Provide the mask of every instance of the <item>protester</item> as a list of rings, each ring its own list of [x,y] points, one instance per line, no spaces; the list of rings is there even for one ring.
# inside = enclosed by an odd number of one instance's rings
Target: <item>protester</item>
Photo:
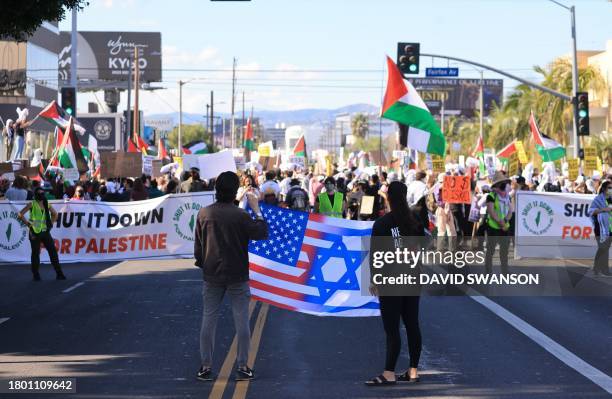
[[[85,200],[85,191],[83,187],[81,186],[76,186],[73,197],[72,196],[71,200],[76,201],[80,201]]]
[[[326,178],[324,182],[325,192],[321,192],[316,199],[314,212],[323,214],[324,215],[338,218],[342,218],[346,207],[343,194],[337,191],[335,179],[331,176]]]
[[[242,184],[238,191],[236,199],[239,203],[239,207],[246,210],[248,203],[248,198],[247,193],[251,193],[260,199],[261,194],[256,184],[255,179],[252,175],[245,175],[242,180]]]
[[[291,186],[291,182],[293,178],[293,172],[292,170],[288,170],[284,172],[284,177],[279,184],[280,190],[280,200],[285,202],[285,198]]]
[[[65,280],[66,278],[61,269],[57,252],[51,233],[52,224],[56,222],[58,216],[56,211],[49,205],[42,188],[38,188],[35,192],[35,196],[34,200],[26,205],[18,214],[18,219],[29,227],[29,237],[31,245],[31,269],[34,281],[40,281],[41,277],[39,272],[41,244],[46,248],[55,271],[57,280]],[[28,212],[30,215],[29,220],[24,217]]]
[[[280,199],[281,188],[277,181],[275,180],[276,172],[272,170],[270,170],[265,173],[265,180],[260,186],[260,190],[262,194],[269,193],[273,192],[277,200]]]
[[[247,364],[249,349],[250,334],[248,309],[250,300],[248,247],[249,240],[260,240],[268,238],[268,226],[259,207],[258,198],[251,193],[246,193],[249,206],[256,216],[256,221],[245,211],[234,205],[239,186],[238,176],[232,172],[222,172],[215,183],[216,196],[217,202],[198,211],[195,233],[194,253],[196,266],[203,270],[203,314],[200,339],[201,366],[197,374],[197,378],[204,381],[212,380],[212,361],[216,327],[220,306],[226,292],[230,296],[238,345],[237,350],[237,362],[236,380],[249,380],[254,378],[254,372]]]
[[[32,121],[21,120],[17,120],[14,124],[14,152],[11,160],[23,159],[23,153],[25,146],[25,130],[31,125]]]
[[[324,188],[323,180],[324,182],[324,176],[317,176],[313,175],[310,180],[308,189],[309,195],[310,206],[314,208],[318,196]]]
[[[12,185],[5,193],[5,198],[10,201],[26,201],[28,196],[28,192],[26,188],[27,180],[22,176],[16,175]]]
[[[134,181],[133,187],[130,194],[130,201],[139,201],[148,199],[149,197],[148,191],[146,189],[141,178],[136,178]]]
[[[496,247],[499,246],[499,255],[502,273],[508,273],[508,257],[509,237],[510,221],[513,211],[510,195],[510,179],[502,172],[496,172],[491,188],[492,192],[488,194],[486,202],[487,210],[487,226],[486,230],[487,236],[486,242],[485,265],[487,273],[492,273],[492,260]]]
[[[199,192],[206,190],[206,185],[200,178],[200,172],[198,167],[191,167],[189,178],[184,181],[180,186],[180,190],[182,193]]]
[[[381,316],[386,336],[386,354],[385,367],[382,374],[366,382],[367,386],[375,386],[392,385],[398,381],[419,382],[418,367],[422,347],[419,320],[419,296],[381,296],[379,298]],[[395,181],[389,185],[388,195],[391,211],[374,222],[372,229],[372,239],[370,247],[374,247],[379,244],[374,237],[416,237],[424,235],[424,227],[410,210],[406,201],[407,189],[403,183]],[[407,333],[410,363],[408,370],[396,376],[395,370],[401,347],[400,324],[401,318]],[[393,240],[394,249],[400,249],[401,240]],[[376,287],[372,285],[370,289],[373,296],[378,294]]]
[[[596,276],[600,274],[606,276],[610,276],[609,265],[609,251],[612,240],[612,225],[611,221],[612,217],[612,181],[606,180],[600,185],[598,194],[589,207],[591,219],[594,226],[595,238],[597,242],[597,251],[594,258],[594,264],[593,271]]]
[[[164,194],[158,187],[158,183],[156,179],[150,179],[151,178],[147,179],[148,183],[149,181],[147,189],[149,198],[157,198],[163,196]]]
[[[456,242],[457,232],[454,218],[450,204],[443,200],[443,191],[444,173],[440,173],[437,178],[437,182],[433,189],[437,205],[435,216],[438,244],[439,249],[446,247],[453,249],[456,247]],[[448,243],[447,245],[444,238],[448,238]]]
[[[407,199],[409,206],[413,206],[426,194],[427,190],[426,182],[427,174],[423,171],[416,172],[414,180],[408,185],[407,190]]]
[[[289,190],[288,190],[285,198],[285,202],[288,208],[295,210],[306,212],[310,211],[309,207],[308,194],[301,186],[301,183],[299,179],[295,178],[291,180]]]

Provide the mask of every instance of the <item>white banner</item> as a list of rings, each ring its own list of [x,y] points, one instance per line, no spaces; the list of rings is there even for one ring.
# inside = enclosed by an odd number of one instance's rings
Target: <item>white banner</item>
[[[89,262],[136,259],[175,258],[193,258],[194,232],[197,214],[200,208],[210,205],[214,202],[214,191],[201,193],[176,194],[143,201],[114,203],[90,201],[50,201],[50,205],[58,212],[58,219],[51,230],[61,263],[80,262]],[[16,202],[0,201],[0,263],[30,263],[30,245],[27,228],[17,220],[17,214],[28,202]],[[43,262],[49,261],[47,252],[43,250],[40,257]]]
[[[593,259],[597,248],[593,226],[588,213],[589,207],[595,196],[581,194],[546,193],[523,191],[517,193],[515,220],[515,257],[540,258]]]

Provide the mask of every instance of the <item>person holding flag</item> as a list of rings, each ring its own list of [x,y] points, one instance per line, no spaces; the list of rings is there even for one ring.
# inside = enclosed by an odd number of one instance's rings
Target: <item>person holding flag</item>
[[[41,243],[45,246],[56,273],[56,280],[65,280],[66,278],[62,271],[59,261],[58,254],[51,233],[52,224],[56,222],[58,215],[56,211],[49,206],[43,187],[38,187],[34,193],[34,200],[26,205],[18,214],[18,219],[24,223],[29,229],[29,237],[31,245],[31,269],[34,281],[40,281],[41,277],[39,272],[40,262]],[[24,217],[28,212],[30,215],[29,220]]]
[[[511,180],[503,172],[499,171],[494,176],[491,191],[487,196],[486,202],[487,212],[486,226],[487,240],[485,258],[485,266],[487,273],[492,273],[492,260],[496,247],[499,246],[499,255],[502,273],[508,273],[508,255],[510,228],[510,222],[513,212],[510,194],[511,186]]]

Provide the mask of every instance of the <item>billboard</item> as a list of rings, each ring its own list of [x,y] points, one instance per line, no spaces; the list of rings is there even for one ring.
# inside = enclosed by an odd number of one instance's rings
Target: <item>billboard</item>
[[[87,146],[89,139],[89,135],[94,135],[97,141],[98,151],[102,152],[107,151],[115,151],[121,148],[121,118],[120,114],[80,114],[78,118],[79,123],[84,127],[86,131],[83,135],[78,135],[81,145]]]
[[[479,108],[480,79],[429,78],[409,78],[409,80],[418,92],[430,110],[434,115],[440,115],[442,104],[444,104],[445,114],[453,114],[466,117],[473,117],[475,113]],[[484,115],[488,115],[494,102],[498,105],[502,105],[503,93],[503,79],[483,79]]]
[[[104,80],[116,81],[127,80],[131,56],[135,47],[139,47],[139,65],[141,73],[141,82],[158,82],[162,80],[161,67],[161,32],[103,32],[83,31],[77,33],[77,47],[78,51],[77,64],[79,79]],[[59,56],[59,79],[66,81],[70,79],[70,69],[71,37],[70,32],[63,31],[60,35],[61,50]]]

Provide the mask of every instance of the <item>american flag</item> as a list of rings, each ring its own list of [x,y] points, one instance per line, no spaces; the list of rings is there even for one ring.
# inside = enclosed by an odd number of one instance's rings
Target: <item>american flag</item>
[[[253,298],[282,308],[322,316],[379,316],[379,306],[377,298],[361,294],[361,274],[362,266],[367,268],[367,253],[362,242],[364,238],[368,239],[371,234],[372,222],[352,221],[271,206],[262,205],[261,210],[269,226],[269,239],[249,242],[250,279],[251,291]],[[249,208],[248,213],[255,216]]]

